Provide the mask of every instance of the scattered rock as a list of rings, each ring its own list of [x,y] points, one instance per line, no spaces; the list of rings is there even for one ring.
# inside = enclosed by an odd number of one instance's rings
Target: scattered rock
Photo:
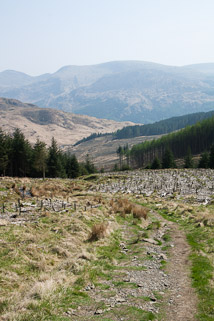
[[[104,313],[105,311],[101,309],[97,309],[94,313],[94,315],[99,315]]]
[[[159,259],[167,261],[168,258],[167,257],[165,254],[161,253],[159,257]]]
[[[147,242],[151,244],[158,245],[159,244],[156,240],[149,238],[143,238],[142,241]]]

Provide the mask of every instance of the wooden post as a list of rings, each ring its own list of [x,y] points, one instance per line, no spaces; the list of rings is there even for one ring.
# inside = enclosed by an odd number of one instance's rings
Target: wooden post
[[[40,207],[41,211],[43,207],[43,200],[41,200],[41,209]]]
[[[74,202],[74,208],[75,212],[77,207],[76,202]]]
[[[3,202],[2,208],[2,212],[5,213],[5,204]]]
[[[20,199],[18,199],[18,203],[19,211],[19,216],[21,213],[21,203]]]

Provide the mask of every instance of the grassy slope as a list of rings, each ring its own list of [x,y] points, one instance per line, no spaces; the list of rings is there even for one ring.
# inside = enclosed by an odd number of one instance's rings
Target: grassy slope
[[[96,184],[99,182],[80,180],[75,181],[65,180],[48,180],[44,182],[27,179],[16,179],[16,186],[20,187],[25,184],[28,190],[33,184],[35,197],[30,199],[30,203],[39,206],[21,216],[29,220],[20,225],[10,224],[0,221],[0,237],[1,241],[0,256],[0,281],[1,285],[0,310],[3,320],[69,320],[70,316],[66,314],[70,309],[87,306],[95,307],[96,303],[84,290],[85,285],[92,282],[103,288],[102,280],[111,278],[115,268],[115,260],[120,261],[125,259],[120,252],[119,244],[121,240],[121,228],[126,225],[131,227],[132,231],[137,233],[141,228],[130,216],[126,219],[111,212],[108,196],[90,195],[86,193],[86,189],[92,184]],[[213,306],[214,296],[213,283],[214,249],[213,228],[214,224],[213,213],[214,205],[200,206],[174,199],[162,200],[160,206],[160,200],[155,194],[145,200],[148,206],[159,211],[164,217],[175,221],[185,229],[189,243],[192,248],[192,280],[199,297],[199,305],[198,320],[203,321],[214,320],[214,310]],[[11,187],[14,179],[0,180],[0,193],[1,203],[5,202],[9,216],[15,214],[14,201],[20,197]],[[108,236],[95,242],[87,242],[92,226],[98,223],[108,224]],[[124,307],[123,314],[137,319],[152,320],[153,316],[133,308]],[[40,200],[44,200],[51,197],[55,207],[55,211],[49,207],[41,209]],[[63,200],[72,205],[58,210],[58,206]],[[74,212],[73,203],[77,202],[77,210]],[[30,212],[34,212],[31,217],[27,216]],[[114,314],[121,313],[115,309]],[[100,182],[107,178],[99,178]],[[157,223],[150,228],[156,228]],[[99,319],[98,315],[93,319]],[[106,318],[101,320],[111,320]]]

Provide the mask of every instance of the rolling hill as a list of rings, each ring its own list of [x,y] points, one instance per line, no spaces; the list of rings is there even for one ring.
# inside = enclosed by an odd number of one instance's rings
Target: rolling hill
[[[13,132],[15,128],[19,128],[31,143],[35,143],[38,138],[43,141],[48,145],[51,143],[52,136],[53,138],[54,136],[58,143],[61,147],[70,146],[77,142],[78,140],[95,132],[105,133],[107,132],[111,132],[134,123],[128,122],[117,122],[115,121],[80,115],[70,113],[48,108],[40,108],[32,104],[28,104],[12,99],[0,98],[0,128],[4,131],[9,133]]]
[[[193,65],[179,67],[167,66],[148,62],[132,61],[120,61],[88,66],[66,66],[52,74],[46,74],[34,77],[14,71],[9,70],[0,73],[0,96],[17,99],[35,104],[41,107],[54,108],[60,110],[101,118],[112,119],[119,121],[132,121],[138,123],[148,123],[175,116],[204,111],[211,111],[214,107],[214,63]]]

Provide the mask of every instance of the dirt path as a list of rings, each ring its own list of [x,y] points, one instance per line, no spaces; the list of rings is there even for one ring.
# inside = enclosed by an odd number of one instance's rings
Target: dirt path
[[[150,235],[146,236],[141,232],[137,234],[132,225],[125,222],[122,228],[122,239],[120,245],[119,256],[108,272],[94,284],[88,284],[85,289],[86,293],[90,298],[91,302],[86,305],[82,305],[76,310],[69,311],[70,320],[112,320],[135,321],[140,320],[147,321],[151,320],[170,321],[195,321],[197,298],[191,286],[191,280],[189,275],[190,267],[190,262],[187,260],[190,253],[190,248],[186,240],[185,233],[181,230],[177,224],[165,220],[155,212],[151,213],[153,225],[148,231]],[[122,259],[118,259],[120,255]]]
[[[195,316],[197,311],[196,307],[197,303],[197,298],[195,293],[191,286],[190,271],[191,266],[188,259],[190,252],[190,248],[186,240],[185,235],[183,231],[179,229],[178,225],[174,223],[168,222],[170,229],[170,235],[171,233],[173,247],[170,251],[170,261],[167,267],[167,272],[170,278],[170,282],[169,293],[167,294],[166,321],[179,321],[183,320],[188,321],[194,321],[196,320]]]

